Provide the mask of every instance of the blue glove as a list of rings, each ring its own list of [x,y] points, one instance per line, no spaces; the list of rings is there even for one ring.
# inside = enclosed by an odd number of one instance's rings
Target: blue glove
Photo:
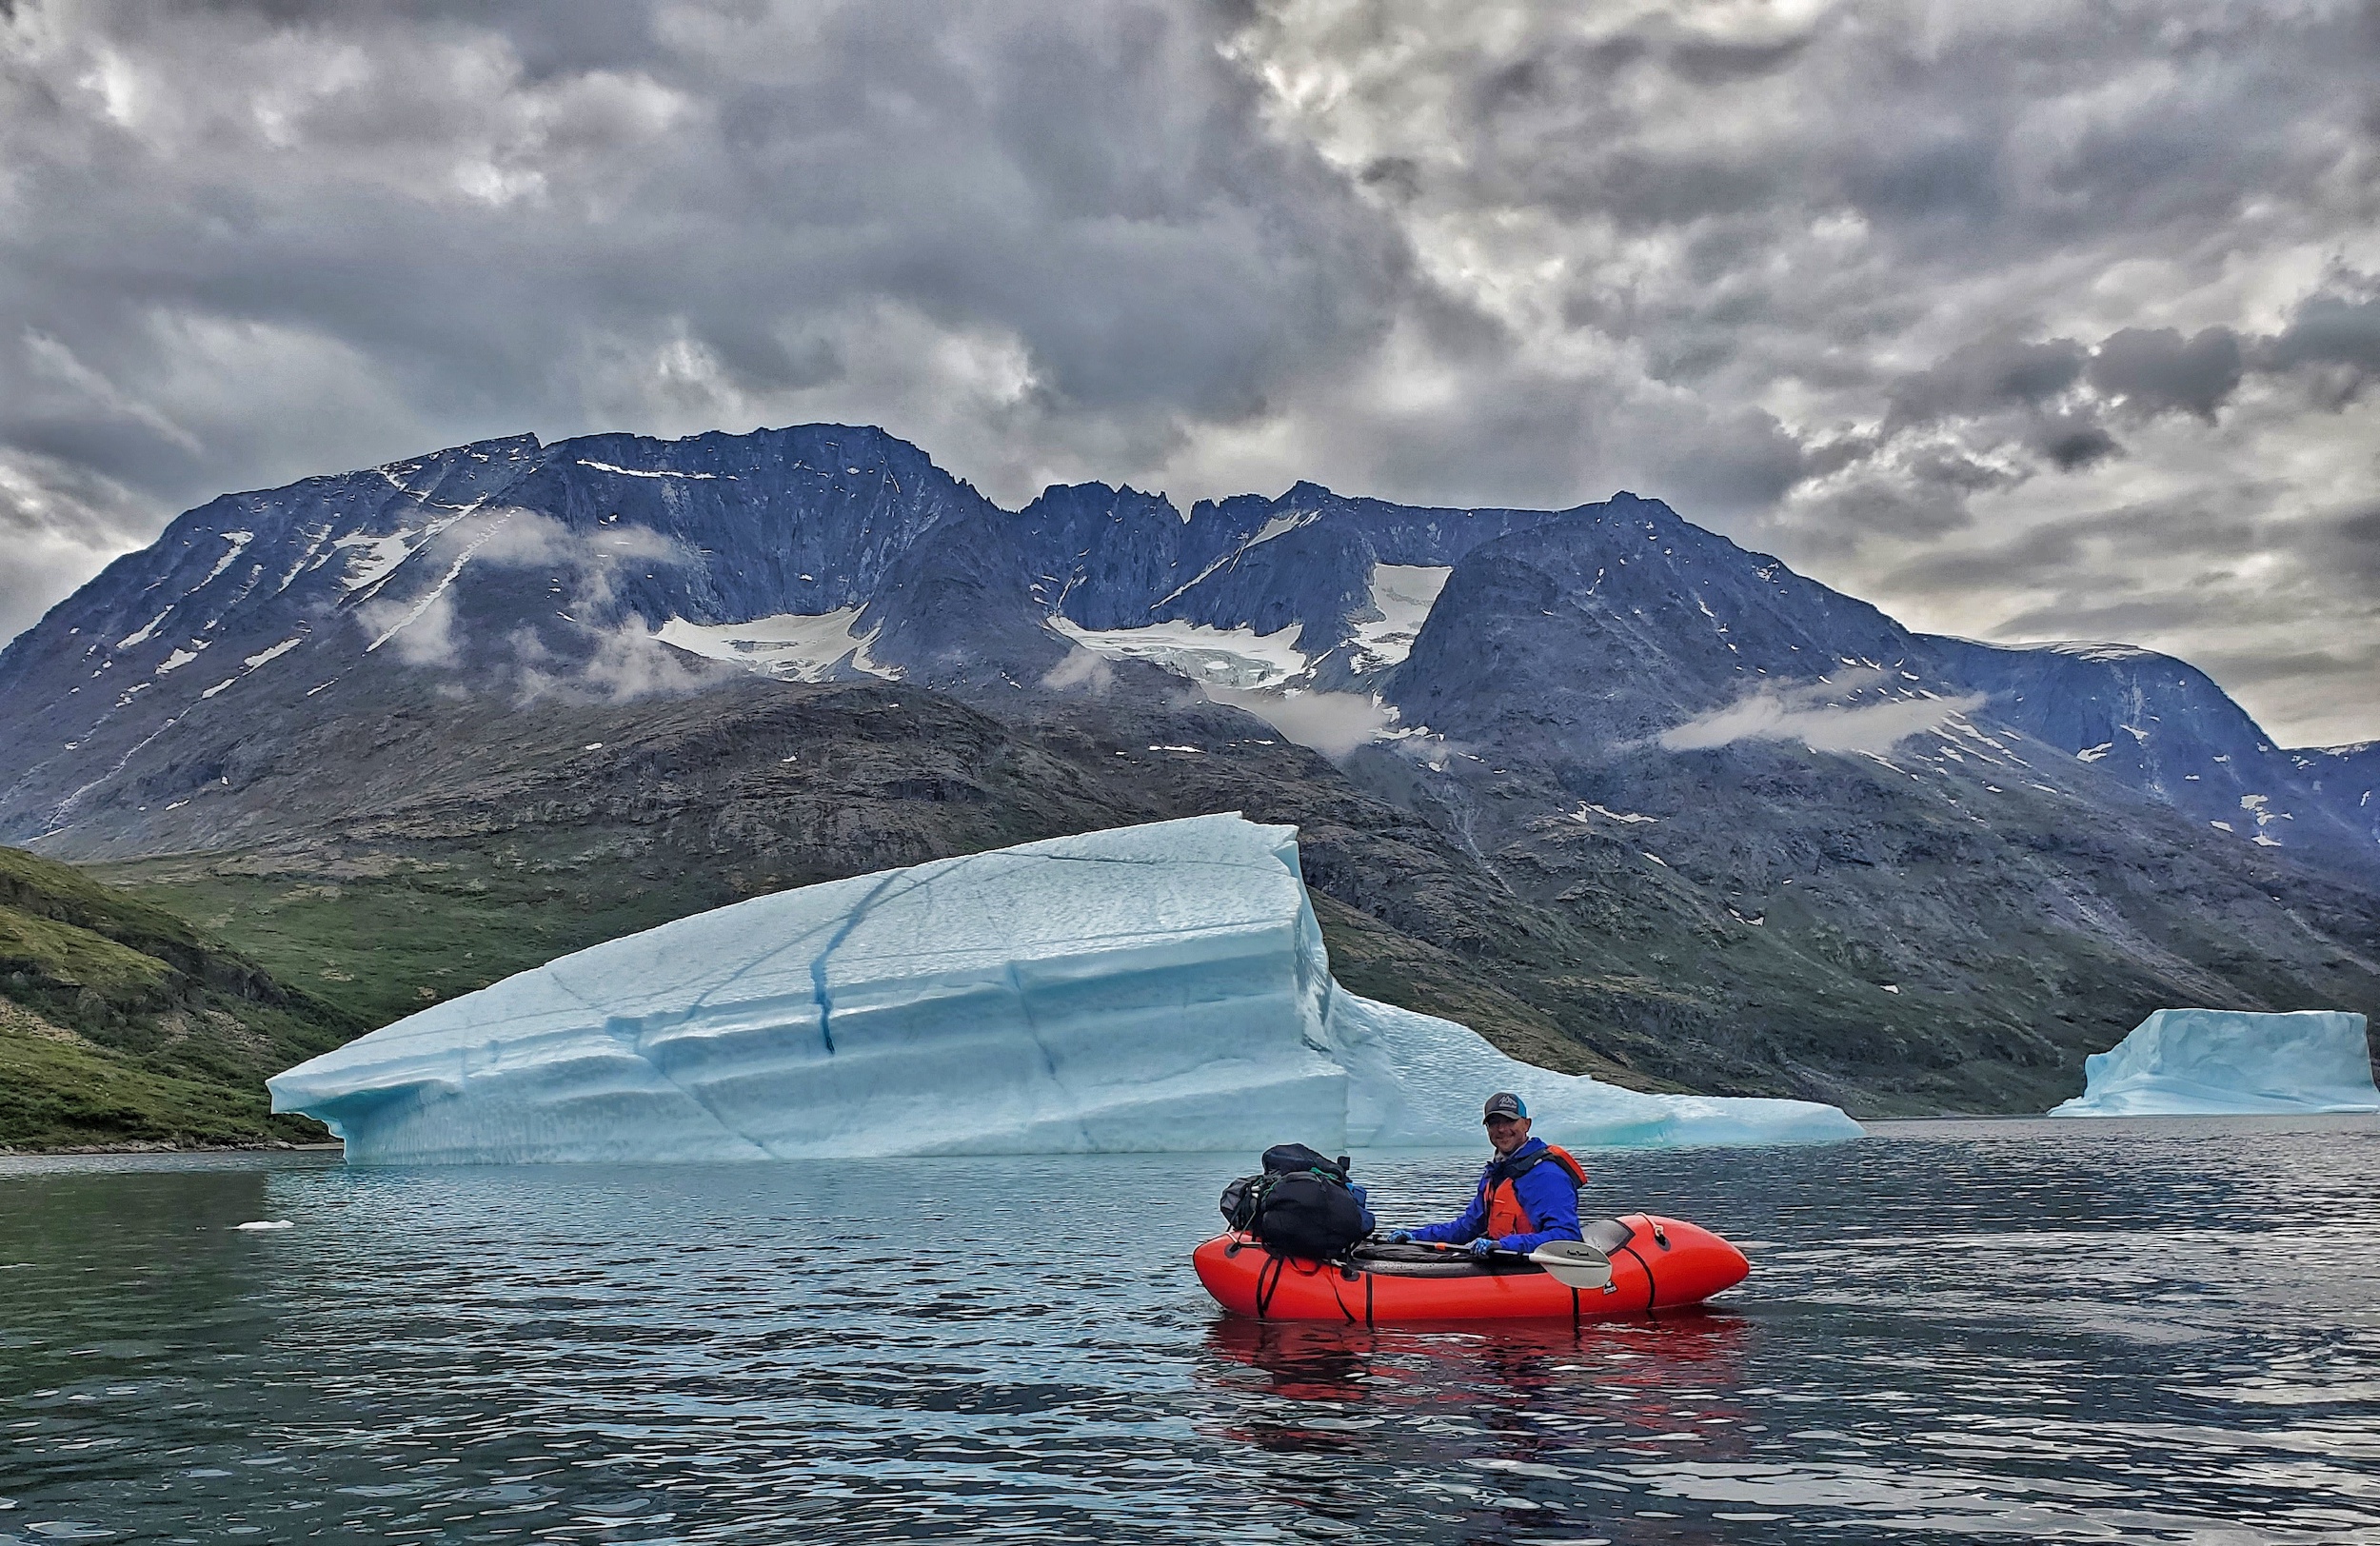
[[[1484,1259],[1498,1248],[1494,1238],[1483,1237],[1469,1243],[1468,1251],[1476,1258]]]
[[[1381,1238],[1385,1243],[1396,1244],[1402,1244],[1411,1243],[1413,1237],[1409,1231],[1401,1230],[1396,1230],[1388,1233]]]

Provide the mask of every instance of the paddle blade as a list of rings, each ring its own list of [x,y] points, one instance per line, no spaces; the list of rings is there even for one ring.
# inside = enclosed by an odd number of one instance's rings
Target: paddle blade
[[[1577,1289],[1599,1291],[1608,1287],[1614,1278],[1611,1260],[1603,1252],[1580,1242],[1557,1240],[1547,1242],[1530,1254],[1530,1259],[1565,1286]]]

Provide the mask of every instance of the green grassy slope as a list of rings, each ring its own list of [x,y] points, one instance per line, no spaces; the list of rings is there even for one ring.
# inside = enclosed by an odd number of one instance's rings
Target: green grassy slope
[[[0,847],[0,1146],[28,1148],[129,1143],[226,1144],[316,1140],[325,1134],[310,1120],[270,1116],[262,1080],[271,1073],[340,1043],[366,1028],[366,1020],[308,994],[287,989],[266,969],[204,934],[173,914],[59,863],[15,849]]]

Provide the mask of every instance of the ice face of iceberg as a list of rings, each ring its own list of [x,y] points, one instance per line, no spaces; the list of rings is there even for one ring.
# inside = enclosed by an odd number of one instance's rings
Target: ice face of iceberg
[[[270,1080],[274,1109],[317,1116],[364,1161],[689,1160],[913,1154],[1249,1150],[1290,1137],[1321,1145],[1478,1143],[1477,1100],[1494,1088],[1518,1089],[1541,1114],[1539,1131],[1567,1143],[1783,1141],[1857,1136],[1840,1111],[1808,1102],[1651,1097],[1515,1063],[1463,1026],[1358,999],[1336,986],[1299,870],[1294,832],[1224,814],[1061,839],[758,898],[591,948],[409,1017]]]
[[[2373,1080],[2365,1016],[2334,1010],[2271,1014],[2183,1008],[2154,1012],[2112,1050],[2086,1059],[2086,1092],[2053,1108],[2051,1116],[2107,1116],[2358,1112],[2380,1110],[2380,1092]]]

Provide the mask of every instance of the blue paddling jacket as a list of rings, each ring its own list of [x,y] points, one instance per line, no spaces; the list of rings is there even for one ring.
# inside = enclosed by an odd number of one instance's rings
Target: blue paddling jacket
[[[1582,1240],[1577,1197],[1585,1179],[1583,1170],[1567,1152],[1531,1137],[1509,1157],[1494,1160],[1484,1168],[1470,1206],[1455,1220],[1411,1230],[1416,1241],[1462,1244],[1488,1235],[1502,1249],[1528,1253],[1552,1240]]]

